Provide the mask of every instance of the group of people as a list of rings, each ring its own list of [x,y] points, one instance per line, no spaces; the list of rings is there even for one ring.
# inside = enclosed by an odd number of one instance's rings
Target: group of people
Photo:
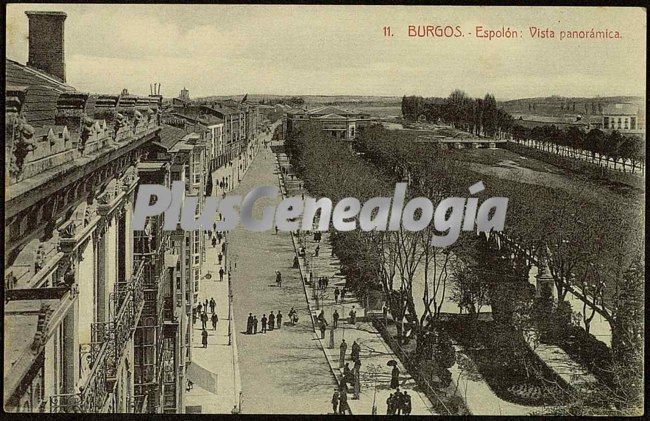
[[[395,392],[390,394],[386,401],[387,405],[387,415],[410,415],[411,411],[411,397],[407,391],[401,392],[398,387]]]
[[[260,333],[265,333],[274,330],[275,328],[280,329],[282,325],[283,314],[279,310],[276,315],[272,310],[269,315],[263,314],[259,321],[258,320],[257,316],[250,313],[247,320],[246,334],[258,334],[258,323],[261,322],[261,326]]]
[[[339,299],[342,304],[344,301],[345,295],[347,294],[347,290],[345,286],[340,290],[339,290],[338,286],[337,286],[334,291],[335,303],[339,304]]]
[[[199,302],[192,310],[192,324],[194,325],[199,317],[202,325],[202,344],[205,349],[208,344],[207,340],[208,336],[207,329],[207,324],[210,320],[212,325],[212,330],[216,330],[218,321],[219,321],[216,311],[216,302],[213,297],[208,300],[207,297],[203,303]],[[208,316],[208,307],[210,310],[212,316]]]
[[[329,282],[329,278],[327,277],[319,277],[317,281],[317,286],[319,290],[325,290],[328,286]]]
[[[331,401],[333,409],[334,414],[345,414],[349,409],[347,401],[347,394],[346,390],[340,390],[339,388],[335,388]]]

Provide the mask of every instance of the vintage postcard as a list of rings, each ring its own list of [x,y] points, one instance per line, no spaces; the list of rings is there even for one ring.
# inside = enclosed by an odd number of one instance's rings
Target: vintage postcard
[[[647,9],[640,6],[512,6],[120,4],[13,3],[6,5],[3,378],[3,411],[28,413],[381,415],[636,416],[644,414],[646,97]]]

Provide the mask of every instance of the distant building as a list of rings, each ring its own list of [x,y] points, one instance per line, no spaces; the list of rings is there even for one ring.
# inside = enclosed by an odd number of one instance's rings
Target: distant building
[[[302,110],[294,111],[288,111],[286,115],[284,131],[288,134],[306,122],[314,122],[320,125],[325,132],[336,138],[351,141],[357,138],[358,132],[370,125],[379,123],[379,119],[368,114],[353,112],[338,107],[330,106],[323,106],[307,111]]]
[[[180,93],[179,98],[180,99],[183,101],[187,102],[191,101],[189,94],[189,91],[185,88],[183,88]]]
[[[635,104],[622,103],[606,105],[602,112],[602,128],[605,130],[617,130],[623,132],[635,132],[643,129],[639,123],[639,109]]]

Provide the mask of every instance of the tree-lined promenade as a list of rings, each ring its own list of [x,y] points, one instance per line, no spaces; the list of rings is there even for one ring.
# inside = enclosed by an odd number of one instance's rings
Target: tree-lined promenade
[[[523,320],[539,320],[537,307],[552,309],[544,320],[554,320],[549,326],[557,325],[556,320],[566,316],[566,306],[562,304],[570,288],[584,295],[588,311],[584,312],[587,326],[595,311],[607,315],[615,339],[607,360],[610,376],[602,375],[616,399],[609,396],[589,404],[597,407],[611,401],[620,409],[636,405],[638,397],[620,394],[634,389],[639,376],[629,377],[639,349],[638,303],[632,299],[638,291],[642,237],[629,230],[638,222],[638,215],[623,208],[617,214],[616,203],[604,214],[601,206],[584,200],[578,187],[574,193],[538,186],[533,190],[519,183],[472,172],[465,165],[436,150],[404,141],[397,133],[372,127],[362,134],[358,147],[363,159],[328,137],[315,128],[306,128],[286,142],[295,167],[301,173],[309,192],[336,200],[351,196],[364,200],[389,193],[395,181],[410,178],[409,197],[426,196],[435,203],[438,198],[468,196],[468,187],[482,179],[488,188],[476,196],[504,196],[510,198],[507,222],[508,236],[547,261],[557,292],[557,304],[530,308],[533,302],[513,285],[523,285],[531,264],[530,260],[518,253],[495,250],[491,243],[467,233],[453,247],[442,249],[428,247],[433,228],[414,233],[401,231],[382,233],[353,231],[334,234],[334,247],[346,270],[349,281],[361,296],[373,289],[383,290],[393,320],[403,321],[394,326],[396,336],[406,346],[413,345],[412,354],[423,369],[442,387],[448,382],[447,368],[454,364],[453,349],[449,347],[449,325],[441,315],[442,302],[449,296],[468,312],[470,324],[478,329],[480,307],[490,303],[499,335],[490,334],[488,346],[502,350],[501,359],[520,360],[512,375],[536,384],[554,399],[528,398],[530,403],[554,405],[567,400],[568,390],[547,385],[557,380],[526,351],[520,340],[527,327]],[[517,400],[515,385],[500,384],[496,377],[489,378],[498,358],[477,356],[482,373],[499,393]],[[417,272],[424,270],[424,289],[415,288],[421,296],[413,295]],[[577,349],[574,354],[589,357],[595,349]],[[585,333],[587,347],[599,346]],[[585,408],[571,408],[569,413],[587,413]],[[540,331],[551,336],[558,332],[541,327]],[[499,341],[499,336],[507,346],[496,347]]]

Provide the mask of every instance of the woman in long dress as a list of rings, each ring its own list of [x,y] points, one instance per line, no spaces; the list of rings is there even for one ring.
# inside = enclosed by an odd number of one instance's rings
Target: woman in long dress
[[[394,365],[391,375],[391,380],[390,387],[395,389],[399,387],[399,375],[400,371],[398,367]]]

